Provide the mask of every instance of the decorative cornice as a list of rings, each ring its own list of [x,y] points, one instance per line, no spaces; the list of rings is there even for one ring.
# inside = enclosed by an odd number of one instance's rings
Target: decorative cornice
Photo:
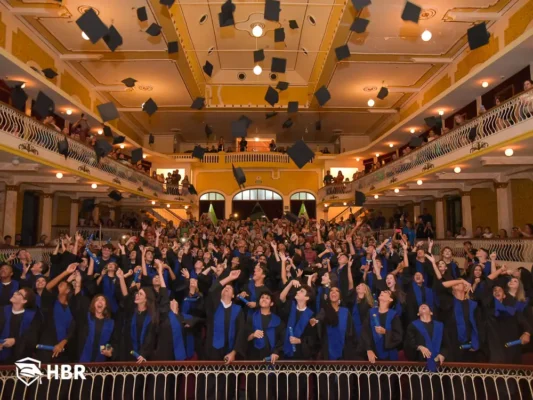
[[[471,191],[461,191],[460,193],[461,197],[464,197],[471,196]]]
[[[6,191],[14,191],[18,192],[20,187],[19,185],[10,185],[6,184]]]
[[[503,188],[507,188],[509,184],[509,182],[494,182],[494,188],[497,189]]]
[[[43,198],[53,198],[54,196],[54,194],[52,193],[43,193]]]
[[[71,204],[81,204],[81,200],[79,199],[71,199]]]

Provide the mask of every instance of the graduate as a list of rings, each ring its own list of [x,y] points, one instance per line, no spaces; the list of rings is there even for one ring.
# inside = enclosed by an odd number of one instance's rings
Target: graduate
[[[112,261],[107,263],[105,267],[101,271],[101,273],[96,280],[95,284],[98,292],[102,293],[108,300],[113,314],[114,316],[118,312],[119,308],[117,295],[119,287],[119,281],[116,273],[119,268],[117,263]],[[94,272],[94,261],[91,257],[89,264],[88,276],[93,276]]]
[[[206,314],[205,309],[205,301],[203,296],[198,287],[198,280],[190,277],[188,270],[184,268],[181,271],[185,281],[182,287],[183,289],[178,288],[178,290],[186,292],[181,303],[181,311],[183,316],[188,319],[195,319],[196,323],[192,325],[186,330],[184,339],[187,359],[205,359],[205,347],[203,344],[202,331],[205,325]]]
[[[355,287],[355,295],[353,301],[353,305],[351,309],[352,318],[354,326],[355,333],[357,340],[360,340],[363,328],[363,323],[368,317],[370,309],[374,307],[374,300],[371,292],[369,287],[365,283],[361,283]]]
[[[252,277],[244,288],[243,292],[239,293],[239,297],[244,297],[247,301],[246,306],[248,309],[247,317],[251,317],[258,308],[258,301],[262,294],[269,291],[265,284],[265,280],[268,273],[266,269],[266,265],[261,265],[259,262],[254,268],[254,272]]]
[[[19,282],[13,279],[13,267],[8,264],[3,264],[0,268],[0,306],[10,306],[10,301],[13,295],[19,288]]]
[[[389,291],[395,296],[394,310],[399,318],[402,318],[402,315],[406,306],[406,295],[403,291],[401,287],[398,283],[397,276],[392,273],[386,275],[385,279],[381,279],[381,272],[382,266],[380,261],[376,260],[373,262],[374,268],[374,275],[376,276],[375,285],[376,289],[380,291]]]
[[[427,287],[424,280],[424,275],[420,272],[416,272],[413,277],[412,281],[407,286],[406,300],[407,322],[410,323],[418,319],[419,311],[420,306],[425,305],[433,312],[434,306],[434,294],[433,290]]]

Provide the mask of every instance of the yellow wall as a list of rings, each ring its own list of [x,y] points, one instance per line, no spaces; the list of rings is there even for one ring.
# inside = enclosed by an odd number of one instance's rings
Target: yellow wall
[[[23,191],[19,189],[17,200],[16,221],[16,228],[15,232],[20,234],[22,226],[23,205],[24,191]]]
[[[531,180],[523,179],[511,181],[512,202],[513,212],[513,226],[523,227],[524,224],[529,223],[533,223],[533,208],[531,205],[531,199],[533,199],[533,183]]]
[[[497,201],[495,190],[484,188],[477,189],[472,189],[471,193],[472,215],[472,222],[474,231],[477,226],[483,226],[481,227],[489,226],[493,232],[497,232],[498,228]]]
[[[56,224],[62,226],[69,226],[70,222],[70,197],[60,196],[58,199]]]

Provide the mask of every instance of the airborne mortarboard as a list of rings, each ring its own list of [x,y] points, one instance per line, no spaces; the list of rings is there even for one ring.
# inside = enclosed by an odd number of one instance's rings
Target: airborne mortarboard
[[[298,216],[295,214],[291,212],[287,212],[284,216],[288,221],[292,223],[296,223],[298,220]]]
[[[205,105],[205,98],[199,97],[197,97],[193,102],[191,106],[192,110],[193,109],[201,110]]]
[[[206,149],[201,146],[197,145],[196,145],[193,150],[192,155],[193,158],[197,158],[201,160],[202,160],[206,151]]]
[[[352,0],[352,4],[353,4],[355,9],[358,11],[362,10],[365,7],[371,4],[371,0]]]
[[[192,195],[196,195],[198,194],[195,188],[192,184],[190,184],[188,189],[190,194]]]
[[[320,106],[324,106],[331,98],[331,96],[329,90],[325,87],[327,86],[322,86],[321,88],[317,90],[314,94]]]
[[[265,118],[268,119],[275,117],[278,113],[275,111],[271,112],[265,114]]]
[[[485,45],[489,43],[490,34],[487,30],[485,22],[475,25],[467,30],[467,36],[470,49],[474,50]]]
[[[206,136],[210,136],[213,132],[212,128],[207,124],[205,124],[205,128],[204,129]]]
[[[234,21],[233,12],[234,12],[236,7],[235,6],[231,1],[232,0],[227,0],[221,7],[221,11],[219,14],[219,23],[220,27],[225,27],[229,26],[234,25]]]
[[[109,29],[109,33],[103,37],[104,42],[105,42],[109,49],[113,52],[120,46],[123,44],[123,39],[122,37],[116,28],[112,25]]]
[[[290,113],[296,113],[298,112],[298,108],[299,104],[298,101],[290,101],[288,104],[287,112]]]
[[[145,32],[154,37],[159,35],[161,32],[162,27],[155,23],[152,23]]]
[[[434,116],[432,116],[424,119],[424,120],[428,127],[433,128],[440,122],[442,125],[442,120],[440,117],[438,118]]]
[[[175,0],[160,0],[160,4],[166,5],[166,6],[170,7],[174,4]]]
[[[277,42],[284,42],[285,39],[285,35],[284,28],[278,28],[274,30],[274,41]]]
[[[95,152],[98,159],[107,156],[113,149],[112,145],[104,139],[100,139],[98,140],[97,140],[94,146]]]
[[[272,61],[271,68],[271,72],[285,73],[286,69],[287,60],[283,58],[272,57]]]
[[[280,81],[277,84],[276,89],[281,90],[279,91],[283,91],[289,88],[289,83],[288,82]]]
[[[281,9],[279,1],[271,0],[266,0],[264,10],[264,19],[266,20],[275,21],[279,21],[279,17]]]
[[[81,211],[84,212],[91,212],[94,210],[95,206],[95,198],[89,198],[83,200],[81,206]]]
[[[247,127],[248,129],[247,122],[244,120],[236,120],[238,121],[233,121],[231,124],[232,136],[233,138],[242,137],[246,137],[247,135]]]
[[[413,136],[410,140],[409,142],[409,146],[413,148],[416,148],[422,146],[423,142],[423,139],[417,136]]]
[[[153,134],[150,134],[149,137],[149,142],[148,140],[149,145],[154,144],[155,142],[155,138]]]
[[[97,106],[98,111],[103,121],[106,122],[118,118],[119,116],[118,110],[116,108],[113,102],[108,102],[110,103],[101,104]]]
[[[141,8],[137,8],[136,13],[137,11],[137,17],[139,21],[143,22],[148,20],[148,18],[147,14],[146,7],[139,7]]]
[[[322,126],[321,125],[321,120],[317,120],[315,123],[315,130],[320,131]]]
[[[178,42],[176,41],[171,41],[173,42],[168,42],[167,47],[168,54],[173,54],[178,52],[179,51]]]
[[[122,144],[125,140],[125,136],[124,136],[117,135],[113,137],[113,145],[120,144]]]
[[[418,23],[422,9],[418,6],[415,4],[408,1],[407,1],[401,16],[402,20],[406,21],[410,21],[416,23]]]
[[[254,63],[257,63],[264,60],[265,58],[264,50],[262,49],[258,49],[260,50],[255,50],[253,53]]]
[[[349,48],[347,44],[344,45],[336,48],[335,49],[335,53],[338,60],[339,61],[350,57],[350,52]]]
[[[249,128],[252,123],[252,120],[245,115],[241,115],[239,118],[239,121],[245,121],[246,125],[246,128]]]
[[[234,177],[240,187],[246,183],[246,177],[244,172],[241,167],[235,167],[232,163],[232,168]],[[271,0],[266,0],[269,1]]]
[[[28,97],[25,91],[19,85],[14,88],[11,92],[11,99],[13,107],[21,111],[24,111]]]
[[[313,151],[307,145],[303,140],[299,140],[287,150],[287,154],[298,167],[300,169],[313,159],[315,155]]]
[[[61,141],[58,142],[58,153],[65,156],[65,159],[67,159],[69,152],[69,146],[67,138],[65,136],[65,139]]]
[[[356,191],[355,194],[355,206],[362,207],[364,204],[366,200],[366,197],[364,193],[359,191]]]
[[[103,131],[105,136],[108,137],[113,137],[113,134],[111,128],[108,126],[104,126]]]
[[[122,200],[122,194],[118,191],[116,190],[112,190],[108,195],[110,198],[116,201],[118,201]]]
[[[206,60],[205,64],[202,68],[205,74],[209,76],[210,78],[212,75],[213,69],[213,65],[208,61]]]
[[[299,27],[296,20],[290,20],[289,23],[289,27],[292,29],[298,29]]]
[[[143,159],[143,149],[141,148],[140,148],[133,150],[131,153],[131,160],[132,164],[136,164]]]
[[[144,103],[143,107],[143,111],[147,113],[150,117],[151,116],[158,110],[158,107],[154,100],[151,98],[150,98]]]
[[[283,128],[290,128],[293,124],[293,122],[291,118],[290,118],[286,120],[282,125]]]
[[[367,19],[357,17],[352,24],[350,28],[351,31],[358,33],[364,33],[370,21]]]
[[[377,98],[381,100],[385,99],[388,95],[389,93],[388,89],[385,87],[381,87],[377,95]]]
[[[279,95],[277,91],[270,86],[269,86],[265,95],[265,101],[271,105],[273,107],[279,100]]]
[[[39,117],[43,118],[53,113],[55,108],[54,102],[47,96],[43,92],[39,92],[36,100],[33,107],[33,111],[37,113]]]
[[[76,20],[76,23],[81,30],[83,32],[89,37],[90,41],[94,44],[103,37],[108,34],[109,30],[107,26],[104,24],[96,13],[93,8],[89,8],[81,17]]]
[[[55,78],[58,75],[56,71],[51,68],[45,68],[47,69],[43,69],[42,71],[46,78],[51,79]]]
[[[130,88],[134,87],[136,82],[138,81],[133,78],[127,78],[121,81],[121,82],[125,84],[126,87]]]

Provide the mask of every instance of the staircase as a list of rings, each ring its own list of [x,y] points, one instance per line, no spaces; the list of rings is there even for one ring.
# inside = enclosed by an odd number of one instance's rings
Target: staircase
[[[170,210],[163,208],[154,208],[153,210],[155,218],[162,222],[166,224],[169,221],[173,221],[174,226],[178,226],[181,222],[181,220]]]

